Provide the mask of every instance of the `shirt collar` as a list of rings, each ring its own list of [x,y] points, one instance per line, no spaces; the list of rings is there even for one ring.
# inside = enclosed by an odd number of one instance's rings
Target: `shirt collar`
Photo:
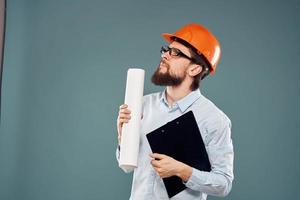
[[[201,97],[201,94],[200,89],[197,89],[191,92],[187,95],[178,101],[176,103],[181,111],[182,113],[186,111],[193,103]],[[166,94],[166,87],[165,89],[161,94],[160,100],[167,106],[169,106],[167,101]]]
[[[162,93],[161,92],[160,99],[161,101],[166,104],[167,107],[168,105],[168,103],[166,97],[166,87]]]

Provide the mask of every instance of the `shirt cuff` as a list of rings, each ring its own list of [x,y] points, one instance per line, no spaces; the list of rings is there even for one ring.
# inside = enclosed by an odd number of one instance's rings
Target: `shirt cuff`
[[[198,170],[194,168],[192,168],[192,174],[189,179],[185,182],[183,182],[184,185],[189,188],[193,190],[198,190],[200,184],[201,185],[205,185],[207,181],[208,175],[207,177],[207,172],[205,172]]]

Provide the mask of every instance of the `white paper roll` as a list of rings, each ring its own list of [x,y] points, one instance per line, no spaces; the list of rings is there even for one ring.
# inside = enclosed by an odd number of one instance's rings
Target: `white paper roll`
[[[127,104],[130,111],[131,109],[131,118],[128,123],[124,123],[122,128],[122,132],[120,148],[120,152],[119,167],[123,169],[127,173],[133,171],[137,166],[138,161],[137,161],[139,150],[140,129],[142,106],[142,101],[144,86],[144,81],[145,71],[141,69],[132,68],[127,71],[127,77],[125,97],[125,104]]]

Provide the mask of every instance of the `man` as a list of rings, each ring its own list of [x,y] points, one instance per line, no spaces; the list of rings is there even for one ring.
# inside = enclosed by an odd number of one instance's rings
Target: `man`
[[[143,105],[138,166],[134,171],[131,195],[130,200],[156,200],[169,199],[163,183],[162,178],[174,176],[180,177],[187,188],[170,199],[187,200],[205,200],[208,195],[221,196],[225,196],[230,192],[233,179],[233,147],[231,137],[231,123],[228,117],[209,100],[200,93],[199,84],[202,79],[209,74],[214,73],[221,54],[220,46],[216,38],[205,27],[194,23],[186,25],[178,30],[173,34],[162,34],[170,45],[161,48],[161,60],[159,65],[152,77],[152,82],[157,85],[166,86],[166,89],[162,92],[147,95],[143,97]],[[191,110],[194,114],[206,148],[211,166],[211,172],[201,171],[174,159],[166,155],[156,153],[152,153],[150,147],[146,138],[146,134]],[[130,110],[126,104],[120,106],[117,123],[119,144],[120,142],[122,125],[130,120]]]

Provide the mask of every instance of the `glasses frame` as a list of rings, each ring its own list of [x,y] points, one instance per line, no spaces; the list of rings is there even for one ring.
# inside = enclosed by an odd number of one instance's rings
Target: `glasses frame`
[[[160,52],[162,54],[166,53],[167,51],[171,57],[183,57],[193,62],[195,62],[195,59],[188,56],[182,52],[178,49],[173,47],[166,46],[162,46]]]

